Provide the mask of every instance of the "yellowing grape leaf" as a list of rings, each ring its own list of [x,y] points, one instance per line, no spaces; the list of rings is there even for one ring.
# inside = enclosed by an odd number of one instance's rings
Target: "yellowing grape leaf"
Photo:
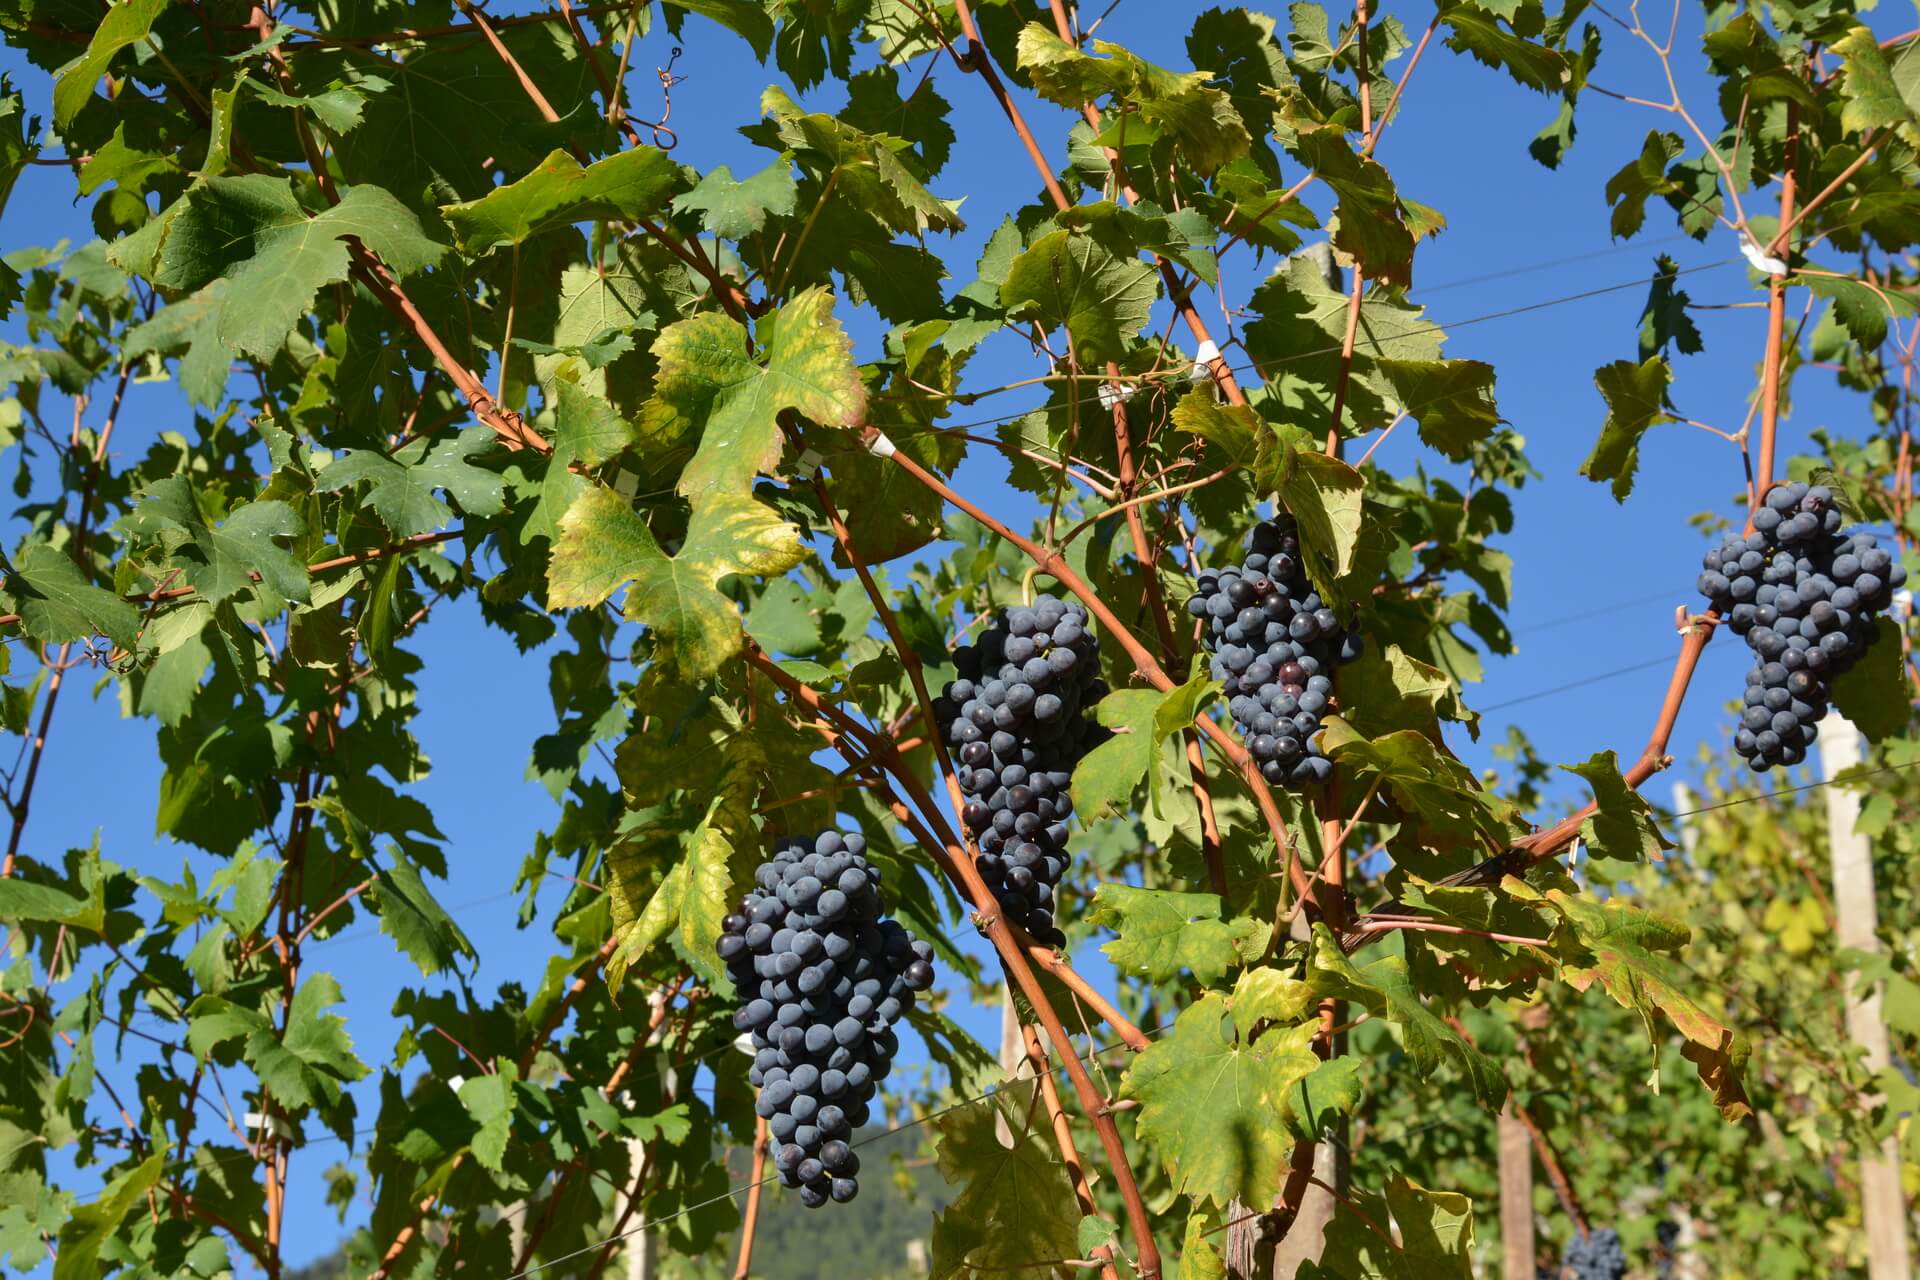
[[[724,917],[732,908],[734,878],[731,864],[759,847],[752,819],[752,807],[766,759],[747,734],[730,737],[719,757],[719,773],[702,779],[703,794],[712,793],[702,818],[690,833],[676,823],[652,823],[622,840],[609,854],[610,906],[618,947],[607,963],[608,986],[617,993],[628,968],[664,939],[671,939],[678,954],[717,991],[732,993],[732,983],[715,950]],[[668,869],[655,885],[651,877],[664,864]]]
[[[1074,110],[1108,95],[1136,111],[1143,121],[1171,136],[1191,166],[1205,174],[1247,153],[1251,140],[1245,124],[1226,92],[1210,86],[1212,71],[1173,73],[1148,62],[1121,46],[1097,39],[1090,42],[1097,57],[1083,52],[1040,23],[1029,23],[1018,36],[1017,59],[1043,97]]]
[[[777,414],[790,409],[825,427],[857,426],[865,412],[865,391],[851,357],[851,342],[832,313],[833,295],[823,288],[808,289],[758,323],[758,336],[765,348],[764,364],[748,353],[746,329],[722,314],[708,311],[666,328],[652,347],[660,369],[654,395],[643,408],[638,425],[643,450],[666,454],[693,442],[694,452],[681,475],[678,491],[700,503],[713,494],[745,494],[755,475],[770,468],[782,451]]]
[[[1661,1038],[1655,1016],[1661,1013],[1688,1041],[1681,1052],[1694,1066],[1727,1120],[1738,1119],[1752,1111],[1740,1077],[1751,1050],[1745,1038],[1735,1033],[1686,992],[1692,976],[1676,957],[1691,937],[1690,929],[1616,898],[1601,904],[1554,889],[1541,892],[1510,876],[1502,885],[1514,896],[1542,903],[1560,914],[1572,927],[1590,962],[1569,964],[1563,970],[1564,979],[1580,991],[1597,982],[1621,1005],[1638,1013],[1648,1033],[1657,1066]]]
[[[734,573],[779,574],[799,563],[806,553],[796,530],[759,502],[745,496],[714,494],[695,510],[679,554],[667,557],[630,503],[611,489],[597,486],[584,491],[561,518],[561,535],[553,544],[548,575],[548,602],[551,607],[595,607],[631,582],[625,601],[625,616],[656,631],[656,656],[669,668],[690,681],[708,677],[741,649],[741,621],[734,604],[716,588],[721,579]]]

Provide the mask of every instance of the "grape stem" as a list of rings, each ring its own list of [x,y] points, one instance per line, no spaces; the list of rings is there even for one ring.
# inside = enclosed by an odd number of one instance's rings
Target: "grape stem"
[[[1044,1106],[1083,1217],[1102,1216],[1088,1184],[1072,1133],[1070,1122],[1062,1107],[1046,1050],[1037,1028],[1022,1022],[1021,1029],[1027,1057],[1035,1076],[1039,1096]],[[1102,1280],[1119,1280],[1112,1263],[1113,1251],[1111,1245],[1102,1245],[1091,1251],[1088,1261],[1100,1264]]]
[[[736,1266],[733,1272],[733,1280],[746,1280],[749,1276],[762,1191],[765,1180],[765,1169],[768,1135],[768,1119],[762,1115],[756,1119],[751,1178],[740,1235],[740,1250]]]

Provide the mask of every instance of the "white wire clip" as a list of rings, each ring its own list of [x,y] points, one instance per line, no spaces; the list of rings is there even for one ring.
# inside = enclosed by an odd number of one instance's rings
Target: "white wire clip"
[[[877,457],[884,458],[891,458],[896,454],[897,448],[887,435],[883,432],[877,430],[867,447],[870,453]]]
[[[1098,399],[1103,410],[1109,412],[1132,398],[1138,390],[1137,386],[1126,384],[1102,383],[1097,390]]]
[[[293,1128],[283,1116],[275,1115],[270,1117],[254,1112],[246,1112],[243,1117],[243,1125],[250,1130],[270,1129],[275,1137],[285,1140],[291,1140],[295,1135]]]
[[[1195,362],[1190,372],[1190,381],[1200,381],[1212,378],[1211,364],[1220,359],[1221,353],[1217,345],[1211,340],[1205,340],[1199,346],[1195,355]]]
[[[795,468],[797,477],[804,481],[811,481],[818,472],[823,459],[815,449],[807,448],[796,461]]]
[[[1743,233],[1740,239],[1741,252],[1751,266],[1756,270],[1768,275],[1778,277],[1788,275],[1788,266],[1785,261],[1768,255],[1764,250],[1750,235]]]
[[[640,476],[635,472],[622,468],[618,473],[614,482],[615,491],[631,502],[637,495]]]

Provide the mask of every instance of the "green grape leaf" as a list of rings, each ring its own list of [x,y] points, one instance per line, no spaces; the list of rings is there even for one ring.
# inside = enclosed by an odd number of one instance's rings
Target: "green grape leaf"
[[[1218,684],[1203,674],[1165,693],[1143,690],[1120,690],[1103,699],[1095,711],[1100,724],[1117,732],[1083,758],[1073,772],[1072,795],[1076,809],[1088,822],[1107,813],[1120,814],[1130,811],[1132,795],[1143,779],[1147,781],[1152,813],[1172,818],[1188,798],[1180,789],[1188,778],[1184,754],[1173,756],[1165,739],[1193,725],[1201,706],[1218,691]]]
[[[1620,169],[1606,184],[1605,195],[1613,210],[1611,217],[1611,232],[1616,239],[1631,238],[1644,224],[1646,201],[1653,195],[1669,195],[1683,190],[1678,182],[1668,174],[1668,166],[1684,152],[1684,144],[1677,133],[1650,131],[1638,156]]]
[[[483,1167],[497,1174],[504,1172],[503,1160],[510,1138],[515,1107],[514,1098],[518,1073],[516,1063],[502,1060],[494,1072],[463,1079],[457,1091],[460,1102],[476,1129],[468,1141],[468,1147]]]
[[[109,7],[98,19],[84,54],[60,69],[54,80],[52,99],[56,126],[65,127],[94,95],[95,87],[118,53],[129,46],[145,40],[154,22],[168,6],[169,0],[126,0]]]
[[[115,593],[88,583],[69,554],[42,542],[32,542],[20,549],[8,585],[26,632],[43,644],[61,644],[83,640],[95,634],[105,635],[122,650],[134,649],[139,628],[139,612]]]
[[[1648,299],[1642,314],[1638,355],[1643,362],[1666,351],[1670,345],[1683,354],[1698,354],[1703,348],[1702,336],[1687,310],[1691,303],[1689,295],[1674,284],[1680,269],[1672,258],[1661,254],[1656,261]]]
[[[553,150],[574,141],[591,153],[613,150],[616,136],[602,118],[595,72],[565,23],[502,26],[495,32],[509,59],[481,37],[429,41],[399,58],[383,57],[371,64],[391,86],[367,97],[362,125],[338,140],[333,152],[348,183],[385,186],[410,207],[423,211],[452,199],[475,199],[532,170]],[[531,105],[520,77],[522,73],[539,86],[561,121],[548,125]],[[415,23],[419,10],[395,3],[384,24],[370,27],[363,34],[391,31]],[[364,62],[352,58],[341,65],[352,83],[365,82]]]
[[[461,251],[473,255],[504,245],[519,245],[545,230],[578,222],[620,219],[630,222],[657,212],[678,180],[678,169],[666,152],[651,146],[637,146],[616,153],[583,168],[566,149],[553,150],[532,172],[475,200],[441,206],[441,211]]]
[[[1885,340],[1890,321],[1920,315],[1920,304],[1905,290],[1886,288],[1848,277],[1802,272],[1794,282],[1805,285],[1814,295],[1832,300],[1833,313],[1849,334],[1866,351],[1876,350]]]
[[[705,312],[664,329],[652,348],[660,367],[655,393],[644,407],[638,425],[642,449],[662,452],[698,441],[679,481],[679,491],[700,505],[717,495],[745,495],[757,474],[770,468],[782,452],[778,415],[788,409],[827,427],[853,427],[865,416],[865,391],[851,357],[850,341],[833,314],[833,294],[818,288],[803,292],[759,323],[759,338],[767,354],[763,365],[748,354],[745,329],[718,312]]]
[[[1833,705],[1872,742],[1879,743],[1905,734],[1911,722],[1912,714],[1906,665],[1902,651],[1899,624],[1884,616],[1876,619],[1874,635],[1858,660],[1833,682]]]
[[[1696,980],[1678,956],[1693,936],[1689,928],[1615,897],[1602,904],[1555,889],[1540,891],[1511,876],[1502,885],[1512,895],[1550,908],[1570,924],[1584,954],[1561,970],[1564,980],[1582,992],[1597,982],[1623,1007],[1638,1013],[1647,1032],[1654,1057],[1656,1078],[1662,1036],[1655,1017],[1661,1013],[1686,1040],[1681,1052],[1695,1067],[1727,1121],[1738,1120],[1752,1111],[1740,1077],[1751,1050],[1747,1040],[1722,1024],[1685,990]]]
[[[1627,360],[1615,361],[1595,371],[1594,380],[1609,409],[1592,452],[1580,467],[1580,473],[1597,482],[1610,482],[1615,500],[1623,503],[1632,490],[1638,467],[1638,451],[1641,439],[1652,426],[1674,422],[1667,396],[1673,370],[1664,356],[1656,355],[1637,364]]]
[[[749,134],[773,146],[775,139],[820,181],[818,200],[824,206],[855,210],[890,234],[907,233],[922,237],[928,230],[955,231],[965,228],[956,203],[933,196],[901,159],[904,152],[917,163],[907,142],[887,134],[868,134],[841,117],[805,112],[777,87],[768,87],[760,103],[771,124]],[[827,201],[829,182],[835,199]]]
[[[1490,365],[1470,360],[1402,361],[1382,358],[1375,365],[1392,388],[1401,411],[1418,423],[1421,439],[1457,463],[1470,459],[1474,446],[1489,437],[1502,421],[1494,399],[1495,372]]]
[[[434,264],[444,250],[424,235],[417,218],[382,187],[358,186],[348,190],[337,205],[311,215],[296,200],[288,180],[256,175],[201,180],[155,221],[164,228],[152,274],[156,283],[172,289],[195,290],[222,276],[230,282],[217,313],[219,339],[234,351],[268,360],[278,353],[301,318],[312,310],[319,289],[349,277],[349,237],[376,253],[393,272],[404,277]],[[108,258],[126,269],[145,271],[132,239],[115,245]]]
[[[623,452],[633,440],[633,427],[604,399],[578,384],[563,379],[557,382],[558,401],[553,439],[555,464],[563,468],[567,462],[578,461],[589,467],[596,467]]]
[[[671,668],[690,680],[708,677],[741,649],[741,622],[733,602],[717,590],[720,579],[733,574],[777,575],[799,563],[806,553],[795,529],[766,507],[750,498],[717,493],[696,509],[680,553],[666,557],[631,504],[610,489],[594,487],[581,494],[563,518],[561,537],[554,543],[548,577],[548,599],[553,607],[596,607],[630,581],[625,616],[655,630],[658,656]]]
[[[218,1047],[235,1039],[242,1039],[244,1055],[280,1104],[298,1109],[322,1101],[331,1102],[341,1096],[341,1086],[363,1077],[368,1069],[355,1055],[343,1017],[325,1011],[344,999],[337,981],[327,973],[307,975],[296,991],[288,1012],[284,1035],[277,1034],[273,1021],[265,1014],[218,996],[201,995],[189,1007],[188,1044],[203,1061]]]
[[[129,530],[154,537],[182,572],[182,579],[210,604],[215,605],[255,585],[255,573],[259,583],[288,601],[306,602],[310,590],[306,565],[274,540],[299,535],[304,526],[297,512],[285,503],[272,499],[249,502],[232,510],[216,527],[205,509],[206,492],[193,486],[186,476],[172,476],[147,486],[124,523]]]
[[[738,241],[762,230],[770,217],[789,217],[796,213],[798,188],[789,161],[778,160],[748,178],[735,180],[729,167],[721,164],[705,175],[697,185],[674,199],[675,211],[701,213],[703,227],[717,238]]]
[[[69,858],[69,875],[62,877],[63,883],[47,883],[29,879],[19,874],[0,880],[0,919],[43,923],[98,934],[103,932],[107,921],[106,878],[96,846],[79,853],[77,864]]]
[[[1322,1061],[1310,1074],[1295,1083],[1287,1093],[1284,1119],[1290,1132],[1301,1141],[1322,1141],[1337,1125],[1341,1117],[1351,1115],[1361,1099],[1361,1059],[1347,1055]]]
[[[361,87],[337,86],[312,95],[290,95],[263,83],[248,79],[244,84],[260,100],[279,107],[306,110],[327,129],[336,134],[346,134],[362,122],[367,94]],[[360,83],[367,90],[376,92],[386,87],[388,82],[376,76],[369,76]]]
[[[1120,45],[1097,39],[1090,41],[1096,57],[1080,51],[1041,23],[1028,23],[1018,36],[1017,61],[1042,96],[1074,110],[1108,95],[1136,111],[1143,122],[1171,137],[1191,167],[1205,175],[1246,154],[1252,141],[1243,120],[1225,91],[1210,87],[1212,72],[1173,73],[1151,64]]]
[[[1393,181],[1381,164],[1356,152],[1338,130],[1326,129],[1300,135],[1294,146],[1302,162],[1312,168],[1338,196],[1332,233],[1333,245],[1358,263],[1364,275],[1403,287],[1410,284],[1415,239]]]
[[[1456,52],[1468,52],[1488,67],[1504,68],[1519,85],[1547,94],[1560,91],[1572,75],[1563,55],[1501,26],[1496,14],[1502,5],[1484,6],[1470,2],[1451,5],[1441,12],[1440,21],[1451,30],[1446,44]]]
[[[1658,829],[1650,804],[1626,783],[1619,769],[1617,756],[1611,749],[1599,752],[1580,764],[1560,767],[1583,778],[1593,788],[1597,812],[1582,824],[1581,837],[1595,856],[1634,861],[1659,860],[1666,850],[1674,847]]]
[[[1122,1082],[1122,1096],[1140,1101],[1136,1131],[1161,1157],[1173,1191],[1224,1209],[1230,1202],[1269,1205],[1277,1193],[1291,1140],[1274,1120],[1285,1111],[1287,1092],[1321,1065],[1310,1046],[1316,1025],[1272,1029],[1250,1044],[1237,1037],[1224,995],[1210,991],[1180,1013],[1171,1032],[1160,1037],[1134,1060]]]
[[[403,859],[394,858],[389,866],[376,868],[377,883],[369,893],[371,904],[380,918],[381,928],[426,976],[454,971],[460,958],[477,959],[473,945],[459,925],[433,895],[416,869]]]
[[[1383,957],[1360,969],[1341,950],[1337,940],[1324,925],[1316,925],[1306,978],[1317,994],[1348,1000],[1399,1026],[1402,1045],[1415,1070],[1424,1078],[1434,1073],[1444,1057],[1451,1057],[1461,1069],[1480,1105],[1490,1111],[1498,1110],[1508,1095],[1508,1086],[1497,1065],[1459,1035],[1423,1003],[1411,980],[1406,961],[1398,956]]]
[[[1182,397],[1171,415],[1174,425],[1181,430],[1208,440],[1224,453],[1227,461],[1235,465],[1245,465],[1255,457],[1263,440],[1271,433],[1251,407],[1222,404],[1210,389],[1198,388]]]
[[[167,1152],[156,1149],[146,1160],[117,1174],[98,1198],[75,1207],[59,1231],[59,1250],[53,1266],[53,1280],[95,1280],[110,1269],[100,1263],[100,1254],[132,1211],[147,1208],[149,1194],[165,1175]]]
[[[938,1133],[937,1155],[940,1174],[959,1190],[951,1202],[935,1215],[932,1230],[930,1280],[975,1277],[981,1269],[1013,1272],[1030,1271],[1035,1261],[1078,1257],[1081,1213],[1066,1166],[1060,1161],[1031,1080],[1010,1080],[982,1100],[946,1111],[931,1121]]]
[[[1469,1280],[1475,1273],[1473,1203],[1460,1193],[1430,1191],[1397,1172],[1388,1181],[1383,1195],[1357,1189],[1349,1193],[1350,1207],[1336,1209],[1326,1228],[1325,1241],[1318,1261],[1304,1263],[1296,1275],[1302,1280]],[[1384,1234],[1386,1224],[1391,1223],[1398,1237]]]
[[[1472,841],[1482,836],[1500,846],[1517,835],[1515,808],[1511,802],[1485,791],[1469,768],[1422,733],[1402,729],[1371,740],[1361,738],[1341,717],[1327,717],[1321,743],[1322,750],[1340,765],[1350,768],[1357,778],[1380,778],[1385,793],[1410,817],[1416,817],[1431,834],[1457,841]]]
[[[230,373],[231,355],[220,338],[219,323],[229,283],[225,279],[216,279],[201,289],[164,307],[156,315],[128,331],[122,353],[129,361],[148,354],[181,355],[180,384],[190,403],[210,407],[217,406],[225,391]]]
[[[1374,738],[1402,729],[1417,730],[1430,737],[1435,736],[1438,717],[1464,723],[1477,735],[1478,716],[1466,708],[1459,696],[1459,684],[1443,670],[1407,655],[1398,644],[1388,644],[1383,652],[1370,645],[1346,669],[1352,676],[1342,682],[1342,717],[1357,731]]]
[[[1071,337],[1074,355],[1083,367],[1095,368],[1122,355],[1126,344],[1146,326],[1158,288],[1155,270],[1132,255],[1117,254],[1092,234],[1063,230],[1043,235],[1014,260],[999,291],[1000,302],[1011,313],[1031,316],[1047,331],[1064,328]]]
[[[1295,447],[1287,451],[1277,466],[1276,488],[1281,501],[1300,524],[1302,547],[1310,574],[1316,585],[1327,589],[1351,570],[1361,535],[1365,478],[1349,464],[1309,447]],[[1323,593],[1337,597],[1337,592],[1323,589]]]
[[[491,428],[476,424],[451,437],[413,439],[389,456],[373,450],[354,450],[331,462],[319,474],[315,487],[322,492],[337,492],[365,483],[369,486],[364,502],[398,538],[444,529],[453,511],[435,492],[441,490],[458,501],[466,515],[477,517],[497,514],[504,509],[504,488],[500,477],[473,465],[467,460],[491,447],[495,436]]]
[[[1083,1217],[1077,1229],[1077,1240],[1079,1247],[1079,1258],[1090,1258],[1096,1249],[1113,1247],[1118,1237],[1118,1224],[1092,1214]]]
[[[1222,980],[1228,971],[1257,958],[1265,949],[1271,927],[1248,916],[1223,921],[1221,899],[1215,894],[1151,890],[1110,882],[1098,885],[1087,923],[1114,929],[1119,936],[1100,948],[1120,972],[1157,984],[1169,982],[1188,971],[1201,986],[1213,986]]]

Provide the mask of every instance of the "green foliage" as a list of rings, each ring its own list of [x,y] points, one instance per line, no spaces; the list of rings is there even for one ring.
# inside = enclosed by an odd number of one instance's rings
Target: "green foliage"
[[[1670,765],[1669,721],[1627,775],[1611,750],[1553,769],[1515,731],[1485,775],[1460,758],[1486,656],[1512,651],[1516,491],[1536,475],[1486,362],[1448,357],[1415,267],[1448,220],[1403,184],[1388,122],[1435,104],[1412,64],[1428,38],[1552,101],[1532,154],[1559,165],[1598,84],[1715,82],[1713,102],[1673,103],[1590,201],[1624,240],[1671,211],[1682,234],[1741,238],[1772,333],[1747,431],[1726,430],[1729,493],[1816,371],[1863,397],[1860,425],[1786,465],[1841,491],[1850,519],[1920,536],[1910,489],[1920,41],[1883,38],[1846,5],[1706,13],[1698,46],[1637,28],[1607,39],[1582,4],[1458,0],[1427,15],[1210,8],[1148,49],[1075,37],[1010,6],[868,0],[687,0],[503,14],[412,0],[324,0],[304,11],[26,0],[0,8],[9,48],[52,80],[44,101],[0,83],[0,198],[77,200],[74,234],[0,262],[0,446],[16,455],[17,538],[3,557],[0,723],[30,763],[0,776],[12,836],[0,882],[0,1257],[56,1276],[285,1274],[286,1167],[338,1139],[326,1202],[355,1221],[337,1269],[360,1275],[602,1273],[647,1229],[674,1275],[715,1275],[733,1251],[757,1117],[718,938],[771,840],[857,822],[896,916],[937,951],[943,982],[911,1014],[929,1063],[905,1050],[861,1138],[866,1230],[840,1252],[773,1187],[755,1263],[773,1274],[885,1274],[924,1239],[934,1276],[1065,1272],[1105,1248],[1125,1274],[1156,1244],[1169,1276],[1225,1276],[1228,1234],[1271,1204],[1315,1144],[1343,1143],[1353,1175],[1301,1276],[1467,1276],[1492,1265],[1493,1113],[1525,1107],[1594,1211],[1651,1258],[1650,1157],[1668,1162],[1661,1205],[1709,1221],[1702,1274],[1835,1275],[1859,1269],[1849,1151],[1890,1138],[1920,1168],[1912,1083],[1866,1069],[1839,1033],[1850,983],[1880,983],[1897,1062],[1916,1054],[1913,674],[1894,618],[1833,695],[1875,745],[1855,788],[1876,859],[1881,946],[1843,953],[1824,889],[1823,799],[1730,790],[1708,762],[1709,803],[1675,820],[1626,780]],[[959,943],[996,913],[948,871],[968,856],[923,701],[954,674],[958,638],[1036,588],[1082,599],[1103,644],[1098,736],[1056,806],[1075,855],[1051,900],[1060,952]],[[1327,787],[1272,787],[1211,736],[1228,710],[1181,607],[1201,572],[1232,563],[1266,504],[1293,517],[1312,586],[1362,642],[1312,743],[1335,764]],[[469,870],[424,802],[425,626],[497,627],[545,680],[554,721],[524,748],[554,813],[522,842],[520,938],[481,937],[444,895]],[[99,846],[49,852],[27,820],[61,682],[82,684],[154,733],[154,831],[191,846],[174,878]],[[1593,374],[1603,426],[1581,472],[1624,501],[1667,452],[1704,335],[1674,260],[1660,255],[1628,348]],[[742,117],[648,127],[656,44],[715,36],[765,71]],[[361,928],[405,974],[387,1044],[309,949]],[[964,200],[942,174],[957,159],[1019,168],[975,263],[950,252]],[[1001,1063],[953,1015],[964,999],[1005,1000],[1057,1072]],[[1199,317],[1219,305],[1232,381],[1193,368]],[[1068,966],[1096,945],[1109,963],[1110,1027]],[[711,165],[704,142],[735,125],[761,158]],[[1032,127],[1043,175],[999,117],[998,84]],[[475,973],[502,946],[528,961],[483,991]],[[1031,373],[993,387],[982,371],[1031,350]],[[1676,546],[1664,571],[1682,596],[1695,552]],[[1791,170],[1794,222],[1773,216]]]

